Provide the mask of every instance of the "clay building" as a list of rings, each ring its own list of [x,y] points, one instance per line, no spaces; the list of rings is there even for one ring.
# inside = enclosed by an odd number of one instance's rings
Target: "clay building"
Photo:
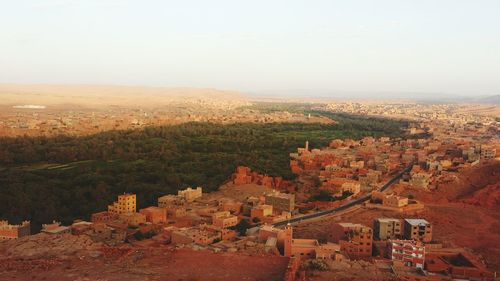
[[[143,214],[146,218],[146,222],[151,222],[149,223],[157,224],[166,223],[167,219],[167,209],[153,206],[151,206],[140,210],[139,213]]]
[[[262,204],[251,209],[251,218],[257,218],[261,220],[262,221],[264,217],[272,216],[273,212],[273,207],[272,205]]]
[[[420,189],[427,189],[429,185],[430,179],[430,174],[426,172],[419,169],[415,169],[415,166],[410,173],[411,177],[409,183],[414,187]]]
[[[231,215],[229,211],[219,211],[221,212],[217,212],[212,215],[212,221],[213,225],[222,228],[226,228],[234,226],[238,224],[238,217],[233,215]]]
[[[481,148],[480,155],[481,159],[486,159],[484,160],[491,159],[495,158],[496,154],[496,150],[494,147],[490,146],[482,145]]]
[[[127,193],[128,194],[119,195],[118,197],[118,201],[114,202],[112,205],[108,205],[108,212],[119,215],[122,214],[131,213],[135,213],[136,211],[136,195]]]
[[[236,172],[233,176],[233,183],[236,185],[241,185],[248,184],[252,183],[252,180],[251,169],[247,167],[243,166],[238,166]]]
[[[223,211],[228,211],[232,214],[236,215],[240,214],[243,204],[242,202],[238,202],[233,200],[220,200],[219,203],[219,209]]]
[[[380,240],[385,240],[390,239],[401,238],[402,234],[402,224],[401,220],[397,219],[389,218],[379,218],[374,220],[373,231],[374,229],[374,238]]]
[[[409,200],[408,198],[395,195],[391,194],[384,197],[383,200],[382,204],[389,207],[400,208],[408,205],[409,204]]]
[[[61,222],[59,222],[53,221],[52,223],[48,224],[42,224],[42,227],[41,232],[43,232],[49,234],[67,234],[71,233],[71,229],[70,227],[61,225]]]
[[[102,242],[108,245],[116,245],[125,241],[126,237],[126,231],[121,229],[116,229],[109,226],[103,223],[94,223],[91,228],[86,234],[91,237],[92,240],[96,242]]]
[[[496,280],[496,272],[490,272],[482,262],[475,258],[472,254],[467,252],[453,253],[445,252],[447,253],[428,253],[426,257],[426,270],[443,278],[440,280]]]
[[[297,174],[298,174],[302,173],[302,169],[299,165],[299,161],[297,160],[290,160],[290,166],[292,173]]]
[[[293,230],[291,225],[287,224],[285,227],[283,236],[284,252],[284,256],[289,257],[296,257],[315,258],[315,248],[320,245],[317,240],[311,239],[293,239]]]
[[[270,205],[272,205],[275,210],[280,212],[285,211],[289,212],[293,212],[295,208],[295,196],[296,195],[292,194],[281,193],[277,191],[272,191],[274,192],[266,193],[265,196],[265,204]]]
[[[332,243],[328,243],[326,244],[320,245],[316,247],[315,254],[315,258],[318,259],[334,259],[341,262],[342,258],[340,252],[340,246],[337,244]]]
[[[20,224],[10,224],[5,220],[1,220],[0,223],[0,241],[5,240],[15,239],[30,235],[30,221],[24,221]]]
[[[332,227],[329,237],[329,241],[340,244],[340,248],[341,252],[347,256],[352,259],[370,257],[372,256],[372,243],[373,239],[372,234],[372,229],[363,225],[359,224],[347,223],[335,223]]]
[[[293,238],[293,229],[289,223],[283,230],[279,230],[278,234],[275,237],[273,234],[273,229],[271,228],[268,230],[263,230],[263,234],[259,233],[259,236],[265,236],[266,231],[268,235],[268,241],[271,239],[277,239],[278,243],[275,244],[279,245],[281,243],[278,242],[282,241],[283,247],[283,255],[287,257],[308,258],[320,258],[318,259],[336,258],[339,254],[340,248],[339,244],[329,243],[322,245],[319,244],[318,240],[314,239],[301,239]]]
[[[111,213],[107,211],[105,211],[101,212],[95,213],[91,215],[91,222],[96,223],[105,223],[118,219],[118,214]]]
[[[85,233],[92,229],[93,224],[92,222],[82,221],[75,221],[71,226],[71,233],[74,235],[80,235]]]
[[[250,168],[243,166],[238,166],[235,173],[231,177],[232,183],[235,185],[240,185],[253,184],[262,185],[271,188],[286,189],[293,188],[291,182],[285,180],[281,177],[273,177],[268,175],[260,174],[254,171],[252,172]]]
[[[177,218],[185,217],[187,215],[187,211],[186,208],[182,207],[175,206],[166,208],[167,210],[167,215],[168,217]]]
[[[361,191],[370,191],[373,187],[377,186],[377,185],[380,180],[381,174],[383,174],[379,171],[371,170],[364,174],[360,174],[358,177],[359,181],[361,185]]]
[[[122,220],[128,224],[129,226],[136,227],[146,222],[146,217],[144,214],[140,213],[134,213],[136,212],[132,213],[125,213],[120,215],[120,220]]]
[[[167,209],[167,216],[170,217],[174,218],[178,218],[186,216],[187,212],[185,207],[186,205],[186,201],[184,197],[182,197],[175,195],[164,195],[166,196],[159,197],[158,200],[158,207]]]
[[[195,188],[197,189],[193,189],[190,187],[186,188],[188,189],[178,191],[178,196],[183,198],[188,202],[192,202],[196,199],[202,197],[202,188],[200,187]]]
[[[221,232],[214,228],[208,227],[201,225],[197,228],[183,228],[177,229],[173,228],[172,230],[167,229],[167,232],[170,232],[171,242],[174,244],[189,244],[194,243],[204,245],[212,244],[215,240],[221,239]]]
[[[185,199],[176,195],[165,195],[158,198],[158,207],[165,208],[166,208],[170,206],[184,206],[186,203]]]
[[[410,240],[417,240],[428,243],[432,241],[432,225],[424,219],[404,219],[404,238]]]
[[[389,258],[394,261],[398,261],[402,263],[407,266],[423,269],[425,260],[425,248],[423,244],[419,241],[409,240],[388,240],[388,250]]]
[[[361,185],[359,182],[355,181],[348,181],[344,183],[343,183],[341,187],[343,192],[349,192],[353,194],[354,195],[358,194],[361,190]]]

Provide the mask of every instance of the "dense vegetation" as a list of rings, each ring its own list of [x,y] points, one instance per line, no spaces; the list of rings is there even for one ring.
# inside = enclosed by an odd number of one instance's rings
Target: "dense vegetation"
[[[187,186],[202,186],[206,192],[214,190],[228,178],[238,165],[245,165],[263,173],[283,176],[289,179],[293,177],[289,168],[289,153],[304,145],[308,139],[311,147],[324,147],[332,138],[359,138],[370,135],[379,136],[385,135],[395,137],[402,136],[407,122],[340,115],[331,115],[340,123],[327,125],[315,124],[241,124],[225,125],[206,123],[191,123],[175,126],[149,127],[141,130],[111,131],[89,136],[78,137],[60,136],[51,138],[35,137],[0,138],[0,218],[18,222],[23,219],[31,219],[35,225],[56,219],[68,223],[77,218],[87,218],[90,213],[103,210],[122,192],[137,192],[139,207],[155,204],[157,196],[174,192]]]
[[[346,191],[343,192],[341,196],[332,196],[329,191],[324,190],[320,190],[319,194],[313,195],[307,200],[310,201],[336,201],[345,199],[350,196],[354,194],[353,193]]]

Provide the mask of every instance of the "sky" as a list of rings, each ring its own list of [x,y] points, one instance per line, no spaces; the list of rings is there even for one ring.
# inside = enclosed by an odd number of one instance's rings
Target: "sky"
[[[500,0],[302,0],[255,0],[251,1],[217,0],[0,0],[0,83],[88,84],[204,87],[235,90],[252,93],[319,93],[326,95],[340,93],[389,93],[417,95],[422,93],[478,96],[500,94]]]

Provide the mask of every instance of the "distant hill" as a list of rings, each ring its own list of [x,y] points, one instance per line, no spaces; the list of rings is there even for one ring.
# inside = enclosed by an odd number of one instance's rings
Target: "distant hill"
[[[246,100],[241,93],[234,91],[224,91],[215,89],[195,88],[177,88],[155,87],[119,86],[112,86],[102,85],[98,86],[90,85],[56,85],[34,84],[25,85],[19,84],[0,84],[0,104],[14,105],[23,104],[55,105],[62,104],[76,104],[84,106],[89,105],[117,105],[122,106],[133,105],[146,106],[151,105],[155,106],[167,104],[187,102],[193,101],[197,102],[240,101]]]
[[[481,103],[490,104],[500,105],[500,93],[499,95],[495,95],[481,98],[477,99],[477,102]]]

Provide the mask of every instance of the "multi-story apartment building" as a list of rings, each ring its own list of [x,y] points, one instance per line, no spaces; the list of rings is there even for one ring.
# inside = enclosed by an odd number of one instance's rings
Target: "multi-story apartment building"
[[[373,239],[372,235],[373,233],[371,228],[365,226],[360,224],[346,223],[337,223],[332,226],[329,238],[330,242],[339,243],[341,252],[346,255],[350,258],[359,258],[368,257],[372,256],[372,243]]]
[[[265,194],[265,204],[272,205],[274,210],[276,210],[280,212],[285,211],[289,212],[293,212],[295,207],[295,196],[294,194],[290,194],[282,193],[275,191]]]
[[[374,220],[374,237],[379,240],[384,240],[398,238],[402,237],[402,224],[401,220],[397,219],[389,218],[379,218]]]
[[[118,214],[135,213],[136,211],[136,195],[134,194],[130,194],[126,193],[128,194],[119,195],[118,197],[118,201],[115,201],[112,205],[108,205],[108,212],[112,213],[113,214]]]
[[[414,267],[423,269],[425,260],[425,247],[421,242],[412,240],[388,240],[388,247],[389,249],[388,254],[391,260],[403,262],[407,266]]]
[[[416,240],[424,242],[428,242],[432,241],[432,225],[424,219],[404,219],[404,238],[410,240]]]

